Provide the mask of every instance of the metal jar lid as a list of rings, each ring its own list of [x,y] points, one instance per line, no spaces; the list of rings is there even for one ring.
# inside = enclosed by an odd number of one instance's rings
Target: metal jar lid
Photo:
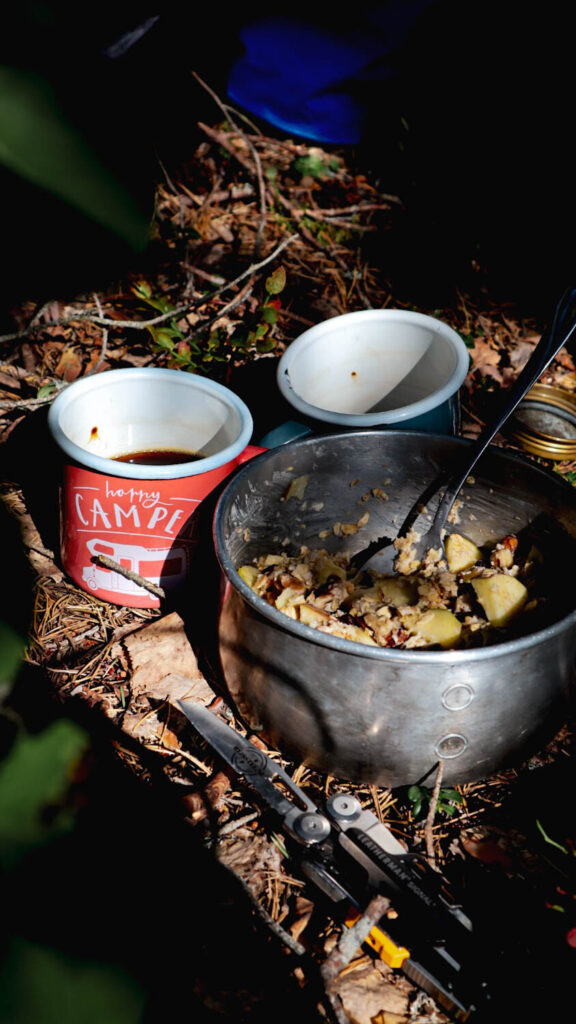
[[[576,395],[549,385],[537,384],[528,393],[524,400],[520,403],[511,420],[511,435],[513,440],[531,454],[556,461],[570,460],[576,457]]]

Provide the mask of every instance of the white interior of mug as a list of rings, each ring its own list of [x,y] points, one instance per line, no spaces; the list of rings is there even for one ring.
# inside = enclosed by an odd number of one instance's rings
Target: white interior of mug
[[[216,382],[180,371],[157,368],[127,369],[108,371],[78,380],[61,392],[52,404],[49,414],[49,425],[55,441],[70,458],[91,469],[134,478],[169,478],[206,472],[235,458],[249,443],[252,431],[252,419],[248,408],[235,394]],[[113,461],[120,457],[140,452],[170,450],[202,454],[201,460],[166,465],[142,465]]]
[[[462,338],[448,325],[428,315],[402,310],[365,310],[342,315],[317,324],[292,342],[281,357],[278,368],[278,383],[284,397],[302,414],[346,426],[370,426],[382,423],[394,423],[426,413],[451,397],[461,387],[469,367],[468,353]]]

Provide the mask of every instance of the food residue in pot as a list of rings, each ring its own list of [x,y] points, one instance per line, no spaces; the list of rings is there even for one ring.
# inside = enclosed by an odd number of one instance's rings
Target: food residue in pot
[[[270,552],[239,568],[239,575],[258,596],[290,618],[325,633],[371,646],[406,649],[422,648],[447,649],[483,646],[529,632],[541,625],[542,614],[550,614],[550,601],[543,583],[544,561],[541,551],[532,543],[520,543],[517,536],[509,535],[482,549],[461,534],[453,533],[446,538],[445,546],[448,565],[444,560],[432,561],[405,575],[386,576],[370,570],[359,573],[351,567],[348,555],[303,547],[297,555]]]

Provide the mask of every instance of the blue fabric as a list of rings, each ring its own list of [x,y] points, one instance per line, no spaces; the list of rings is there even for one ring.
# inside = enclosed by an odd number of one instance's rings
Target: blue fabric
[[[338,27],[336,16],[327,27],[286,17],[269,17],[246,25],[239,35],[245,53],[232,65],[226,91],[233,102],[285,132],[327,143],[354,144],[362,138],[369,109],[366,96],[371,87],[396,75],[395,56],[402,47],[418,14],[435,0],[392,1],[388,3],[355,7],[356,27],[350,27],[352,13],[347,11],[346,28]]]

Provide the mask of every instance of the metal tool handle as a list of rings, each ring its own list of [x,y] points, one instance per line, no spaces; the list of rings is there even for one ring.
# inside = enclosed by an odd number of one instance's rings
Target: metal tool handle
[[[576,329],[576,287],[569,287],[564,293],[557,305],[551,326],[542,336],[527,363],[506,395],[502,410],[493,422],[486,426],[470,450],[459,472],[451,480],[438,507],[429,534],[437,524],[443,526],[460,490],[485,450],[515,409],[555,356],[570,340]]]

